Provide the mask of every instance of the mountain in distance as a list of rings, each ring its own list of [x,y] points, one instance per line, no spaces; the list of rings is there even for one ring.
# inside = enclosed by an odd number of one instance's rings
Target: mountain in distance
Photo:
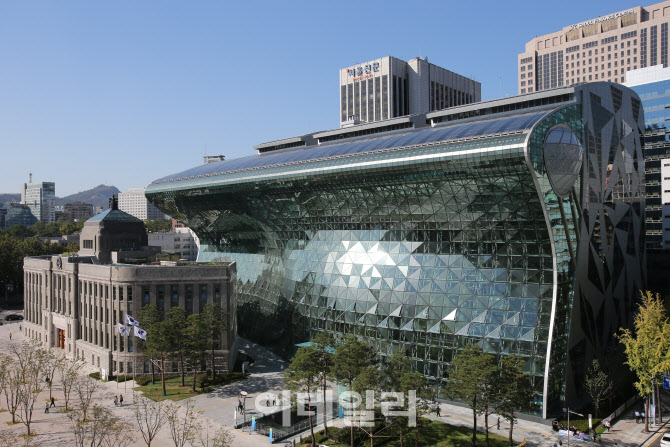
[[[102,184],[91,189],[64,197],[60,198],[56,196],[55,203],[57,205],[64,205],[68,203],[79,202],[87,203],[91,204],[95,207],[101,207],[105,209],[109,207],[109,200],[113,194],[117,194],[121,191],[114,186],[107,186]]]
[[[15,194],[7,193],[0,193],[0,203],[18,203],[20,200],[20,195],[19,193]]]

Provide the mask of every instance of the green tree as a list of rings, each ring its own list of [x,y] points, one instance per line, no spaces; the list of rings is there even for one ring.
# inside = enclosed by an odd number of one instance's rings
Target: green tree
[[[215,362],[215,350],[219,348],[224,331],[228,329],[228,314],[224,312],[220,305],[213,303],[207,303],[201,313],[201,315],[208,334],[208,338],[211,349],[211,356],[212,378],[215,378],[216,371]]]
[[[42,389],[41,386],[40,374],[41,370],[39,362],[40,353],[41,349],[36,342],[24,342],[20,344],[14,343],[9,345],[9,350],[15,359],[16,373],[13,384],[16,388],[18,407],[17,415],[19,420],[27,427],[27,436],[31,435],[30,428],[35,404]]]
[[[383,366],[387,391],[404,393],[403,394],[407,403],[404,409],[414,412],[414,418],[417,424],[415,432],[415,446],[419,443],[418,439],[421,425],[421,415],[434,409],[437,404],[435,398],[434,390],[429,385],[424,375],[416,371],[412,367],[412,363],[405,350],[397,350]],[[403,442],[403,430],[405,425],[407,425],[407,418],[401,417],[397,419],[400,428],[401,446]],[[410,396],[412,392],[417,398],[412,407],[410,404]]]
[[[84,363],[77,360],[63,359],[58,365],[63,392],[64,396],[65,410],[67,413],[70,396],[75,383],[79,378],[79,372]]]
[[[645,398],[645,432],[649,432],[649,397],[653,391],[653,382],[654,378],[670,369],[670,328],[663,304],[659,296],[648,291],[642,294],[642,301],[634,320],[634,332],[627,329],[620,329],[619,339],[624,346],[627,359],[626,363],[636,375],[639,380],[634,384],[641,396]]]
[[[324,432],[327,437],[328,435],[328,430],[326,410],[328,406],[326,400],[327,380],[332,377],[332,367],[335,344],[335,340],[332,335],[324,332],[319,333],[311,340],[312,344],[310,347],[314,350],[317,361],[317,371],[319,375],[321,383],[323,404],[323,410]]]
[[[510,422],[509,439],[509,446],[513,445],[512,437],[514,425],[517,421],[516,416],[517,412],[531,411],[536,408],[533,389],[530,377],[522,372],[524,361],[513,355],[508,356],[504,356],[501,361],[500,375],[496,379],[494,384],[495,394],[495,409],[497,414]]]
[[[189,358],[193,372],[193,380],[192,389],[194,393],[196,391],[197,371],[199,366],[205,357],[208,345],[207,340],[208,331],[200,314],[193,314],[188,316],[186,328],[184,332],[184,336],[188,345]]]
[[[66,252],[72,254],[77,254],[80,249],[79,243],[75,242],[70,242],[66,247]]]
[[[161,380],[163,396],[167,396],[165,380],[165,360],[171,356],[175,349],[175,340],[174,335],[171,331],[169,322],[165,321],[160,321],[153,324],[150,331],[147,331],[147,339],[145,345],[149,351],[153,353],[156,358],[160,360]]]
[[[16,424],[16,414],[18,409],[19,401],[18,384],[21,380],[20,373],[14,358],[9,355],[0,353],[0,391],[4,394],[7,407],[7,409],[12,416],[12,424]]]
[[[319,364],[318,352],[310,347],[300,347],[292,359],[289,366],[285,371],[284,376],[284,381],[287,385],[287,388],[293,391],[306,393],[308,410],[308,415],[311,437],[311,443],[312,447],[316,447],[313,425],[311,399],[312,393],[319,388],[319,379],[318,362]],[[302,404],[299,401],[298,405]]]
[[[61,224],[58,228],[59,232],[61,236],[74,234],[77,230],[77,229],[76,225],[72,222],[66,222],[68,223]]]
[[[138,313],[136,318],[140,325],[148,334],[151,332],[154,325],[162,321],[163,317],[161,312],[157,305],[145,305]],[[144,356],[150,359],[151,367],[152,384],[155,383],[155,365],[154,361],[157,359],[156,352],[152,351],[152,346],[145,342],[140,342],[139,347]]]
[[[171,221],[168,219],[157,219],[153,220],[145,220],[144,222],[145,226],[149,232],[153,232],[166,231],[171,229]]]
[[[472,447],[476,447],[477,423],[477,414],[484,414],[485,424],[486,445],[489,446],[488,429],[488,417],[494,391],[494,382],[499,373],[499,369],[493,356],[484,352],[478,345],[470,344],[458,354],[452,363],[452,369],[449,376],[451,382],[448,389],[451,396],[468,402],[473,412],[473,424]]]
[[[352,383],[352,389],[360,395],[362,400],[362,407],[366,409],[361,411],[361,418],[360,429],[366,433],[370,439],[370,444],[374,447],[374,440],[377,435],[388,427],[379,423],[382,419],[377,417],[378,410],[381,410],[381,393],[385,391],[385,378],[383,372],[378,367],[378,365],[370,365],[361,371],[355,378]]]
[[[609,377],[601,368],[598,360],[594,359],[591,366],[588,371],[585,380],[585,385],[587,392],[593,401],[595,412],[595,417],[598,418],[600,405],[613,391],[613,384]]]
[[[349,390],[353,390],[353,381],[362,371],[373,364],[374,356],[374,349],[369,345],[356,339],[354,335],[347,335],[340,344],[336,346],[333,358],[333,372],[335,376],[346,382]],[[350,447],[354,447],[354,428],[352,423],[350,430]]]
[[[172,346],[173,354],[178,360],[181,370],[181,374],[182,386],[185,386],[185,379],[186,369],[185,360],[189,355],[189,345],[186,336],[187,322],[186,311],[179,307],[171,307],[168,313],[166,321],[171,340],[173,340]]]

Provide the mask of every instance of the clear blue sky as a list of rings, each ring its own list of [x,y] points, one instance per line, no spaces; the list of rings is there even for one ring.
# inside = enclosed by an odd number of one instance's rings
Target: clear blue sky
[[[305,1],[99,1],[5,0],[0,3],[0,193],[17,192],[32,170],[34,181],[55,181],[57,196],[65,196],[105,183],[122,189],[145,185],[160,177],[201,164],[203,154],[223,154],[230,159],[254,153],[253,144],[338,127],[338,69],[390,54],[403,60],[426,55],[431,62],[481,82],[483,100],[516,94],[516,61],[526,42],[538,35],[559,30],[568,25],[647,3],[566,0],[552,6],[538,1],[363,1],[347,2]]]

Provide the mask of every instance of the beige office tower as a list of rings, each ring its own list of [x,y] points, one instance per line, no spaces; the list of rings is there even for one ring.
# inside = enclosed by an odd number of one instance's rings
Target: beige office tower
[[[596,81],[605,81],[625,83],[627,71],[661,64],[668,68],[668,24],[670,20],[670,0],[645,7],[635,7],[564,27],[561,31],[537,37],[526,43],[525,52],[518,55],[518,90],[521,94],[587,82]]]
[[[406,62],[394,57],[389,56],[340,69],[340,126],[344,126],[386,120],[402,116],[418,114],[481,101],[481,84],[473,80],[428,62],[428,58],[416,58]]]

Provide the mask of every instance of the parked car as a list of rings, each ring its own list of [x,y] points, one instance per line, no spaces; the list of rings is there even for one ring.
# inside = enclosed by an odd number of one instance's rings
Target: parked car
[[[660,442],[660,447],[670,447],[670,434],[664,434]]]
[[[5,317],[6,322],[7,321],[12,321],[23,320],[24,318],[23,316],[15,314],[11,314]]]

